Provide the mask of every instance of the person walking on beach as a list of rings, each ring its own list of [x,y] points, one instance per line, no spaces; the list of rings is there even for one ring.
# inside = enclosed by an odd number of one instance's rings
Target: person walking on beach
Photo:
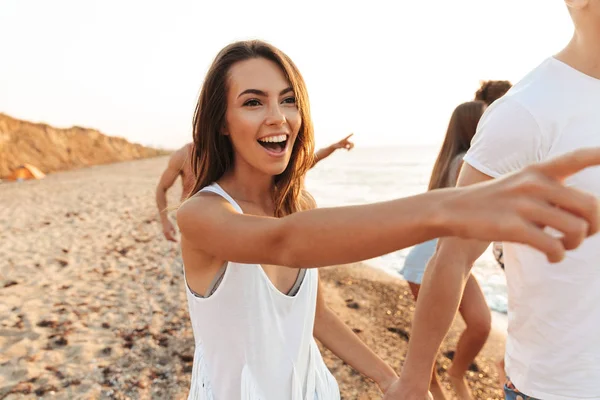
[[[197,180],[188,198],[177,211],[189,311],[195,340],[194,362],[189,399],[340,399],[337,383],[325,366],[314,338],[359,372],[375,381],[385,394],[398,378],[393,370],[362,343],[356,335],[327,307],[319,286],[318,268],[369,259],[444,235],[485,240],[507,240],[534,246],[558,262],[566,249],[575,248],[583,237],[596,232],[599,217],[595,209],[587,209],[590,196],[563,185],[559,180],[589,166],[600,164],[600,149],[572,153],[488,184],[459,189],[441,189],[408,198],[361,206],[319,209],[303,184],[305,175],[314,163],[314,137],[306,86],[299,71],[290,59],[279,50],[261,41],[244,41],[226,46],[217,56],[207,74],[198,101],[193,123],[194,151],[191,163]],[[543,230],[546,225],[565,233],[564,243]],[[531,210],[521,214],[524,204]],[[532,183],[541,190],[530,191]]]
[[[428,190],[433,190],[455,186],[458,174],[463,163],[462,159],[469,147],[471,140],[475,134],[477,125],[487,106],[483,101],[471,101],[460,105],[454,110],[449,123],[444,141],[433,168]],[[460,393],[466,372],[485,343],[489,334],[491,326],[491,317],[489,309],[481,289],[475,277],[471,274],[468,279],[467,288],[463,294],[460,307],[460,312],[466,324],[466,328],[459,339],[452,364],[448,371],[451,382],[455,385],[457,393]],[[427,263],[435,251],[437,239],[414,246],[406,257],[403,274],[416,301],[417,300],[422,279]],[[439,383],[435,369],[431,376],[430,390],[435,400],[445,399],[444,391]]]
[[[567,252],[561,262],[552,264],[539,251],[504,240],[504,258],[508,289],[508,331],[505,357],[507,380],[505,388],[506,399],[600,399],[600,234],[586,239],[580,236],[578,249]],[[471,185],[508,175],[534,164],[572,151],[600,145],[600,0],[565,0],[575,26],[575,32],[569,44],[555,56],[548,58],[513,87],[505,96],[494,103],[483,116],[459,178],[459,186]],[[437,351],[459,306],[462,293],[468,283],[472,264],[489,245],[489,241],[443,238],[427,268],[419,296],[407,358],[399,381],[385,399],[422,399],[426,392]],[[567,178],[564,184],[578,191],[592,194],[588,208],[598,212],[598,202],[594,197],[600,197],[600,168],[595,167]],[[571,206],[549,208],[543,212],[549,215],[575,209]],[[574,222],[563,230],[595,228]],[[550,233],[568,246],[571,240],[549,229]],[[529,206],[520,206],[520,213],[530,214]],[[540,190],[536,184],[530,184],[530,191]]]
[[[169,159],[167,167],[163,172],[156,188],[156,202],[159,213],[163,234],[166,239],[173,242],[177,242],[177,235],[175,227],[169,217],[168,211],[167,192],[174,184],[178,177],[181,177],[182,190],[181,197],[182,202],[192,190],[195,182],[195,177],[192,172],[191,163],[191,157],[193,149],[193,143],[188,143],[174,152]]]
[[[167,192],[174,184],[178,177],[181,177],[182,189],[181,200],[183,201],[189,194],[193,188],[195,181],[195,177],[192,171],[191,160],[193,149],[193,143],[188,143],[174,152],[169,159],[167,167],[163,172],[156,188],[156,202],[159,213],[163,235],[167,241],[177,242],[177,232],[168,214],[168,209]],[[354,135],[352,134],[326,147],[320,149],[315,153],[313,166],[318,162],[328,157],[337,150],[342,149],[350,150],[354,148],[354,143],[349,139]]]

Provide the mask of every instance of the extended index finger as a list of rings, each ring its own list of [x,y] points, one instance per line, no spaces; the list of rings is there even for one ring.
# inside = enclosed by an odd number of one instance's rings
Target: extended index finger
[[[555,158],[548,161],[537,164],[534,168],[545,175],[553,179],[562,180],[586,168],[596,166],[600,166],[600,147],[594,147],[574,151]]]
[[[351,133],[351,134],[344,138],[343,140],[347,140],[355,134],[353,133]]]

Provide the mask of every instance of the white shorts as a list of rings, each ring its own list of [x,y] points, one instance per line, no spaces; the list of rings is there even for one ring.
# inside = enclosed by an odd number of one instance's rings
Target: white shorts
[[[417,284],[421,284],[426,267],[429,260],[434,254],[437,246],[437,238],[414,246],[406,257],[404,266],[402,273],[405,279],[409,282]]]

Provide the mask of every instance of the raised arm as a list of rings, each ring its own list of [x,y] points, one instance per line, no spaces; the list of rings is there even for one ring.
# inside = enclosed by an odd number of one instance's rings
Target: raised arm
[[[172,186],[181,172],[186,159],[186,153],[179,148],[170,158],[167,167],[161,176],[156,189],[156,202],[165,238],[171,241],[176,241],[176,234],[175,229],[168,216],[168,211],[167,192]]]
[[[178,211],[177,220],[187,246],[200,250],[218,259],[244,263],[262,263],[295,267],[317,267],[354,262],[378,256],[438,237],[453,236],[490,241],[510,241],[530,245],[546,253],[551,261],[558,262],[564,257],[565,250],[577,247],[585,237],[596,232],[598,228],[598,203],[594,197],[564,186],[560,180],[586,167],[600,164],[600,148],[578,151],[502,179],[458,189],[442,189],[403,199],[367,205],[314,210],[299,212],[283,218],[272,218],[238,214],[225,200],[211,194],[201,194],[187,201]],[[562,241],[544,231],[546,225],[566,234]]]
[[[351,150],[354,146],[353,142],[349,140],[353,135],[353,134],[348,135],[348,136],[341,140],[326,147],[319,149],[315,154],[314,162],[312,166],[316,165],[320,161],[328,157],[336,151],[336,150],[341,149]]]

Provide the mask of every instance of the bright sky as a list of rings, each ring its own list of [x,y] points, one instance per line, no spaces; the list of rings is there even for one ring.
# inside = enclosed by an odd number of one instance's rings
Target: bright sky
[[[0,13],[0,111],[19,118],[65,127],[76,125],[96,128],[107,134],[121,136],[138,143],[174,148],[191,140],[191,118],[203,78],[216,53],[227,44],[237,39],[260,38],[278,46],[294,60],[307,81],[318,145],[324,145],[354,131],[357,145],[432,144],[441,142],[452,109],[461,102],[470,100],[482,79],[507,79],[516,81],[546,58],[561,49],[571,38],[572,26],[563,0],[487,0],[371,1],[305,0],[301,1],[177,0],[1,0]]]

